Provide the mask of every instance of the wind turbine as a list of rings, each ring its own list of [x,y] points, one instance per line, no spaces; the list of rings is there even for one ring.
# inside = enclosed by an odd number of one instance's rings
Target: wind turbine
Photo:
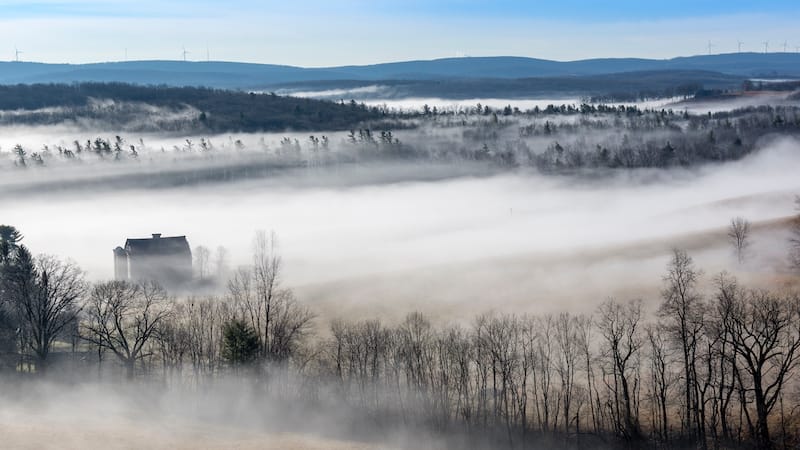
[[[712,50],[714,46],[714,44],[710,41],[708,41],[708,54],[710,55],[712,54]]]
[[[784,41],[783,46],[783,50],[785,54],[787,52],[787,48],[788,44],[787,41]]]
[[[768,47],[769,41],[765,41],[763,42],[764,46],[764,53],[768,53]]]
[[[742,49],[742,45],[745,43],[741,41],[737,41],[738,47],[738,52],[741,53]]]
[[[183,61],[186,62],[187,60],[187,54],[191,53],[185,49],[187,48],[183,47],[182,55],[183,57]]]
[[[19,55],[23,53],[22,51],[18,50],[17,46],[16,48],[15,46],[15,60],[16,62],[20,62]]]

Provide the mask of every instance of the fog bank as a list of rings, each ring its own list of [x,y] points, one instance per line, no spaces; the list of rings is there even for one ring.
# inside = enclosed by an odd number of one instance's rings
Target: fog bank
[[[359,416],[344,405],[338,405],[337,412],[333,413],[334,405],[322,401],[314,408],[301,401],[287,402],[259,390],[252,381],[244,378],[230,378],[198,391],[177,387],[169,388],[144,381],[132,384],[85,382],[62,384],[31,380],[17,384],[3,381],[0,393],[0,433],[3,437],[0,447],[20,449],[102,449],[109,450],[143,448],[156,449],[277,449],[304,450],[322,449],[343,450],[413,448],[448,448],[434,437],[403,430],[403,426],[387,427],[378,440],[378,432],[359,425],[356,420]]]
[[[724,233],[731,217],[742,216],[759,226],[744,272],[782,271],[785,236],[777,221],[792,213],[794,197],[800,190],[796,169],[800,164],[800,144],[783,139],[740,161],[691,169],[619,171],[600,176],[547,176],[526,170],[476,176],[439,166],[436,176],[419,178],[430,166],[381,164],[344,166],[284,174],[264,179],[160,189],[107,191],[101,188],[76,192],[30,194],[0,200],[4,223],[12,223],[25,233],[25,243],[36,251],[75,259],[95,281],[112,277],[112,249],[129,237],[145,237],[153,233],[187,236],[192,246],[227,247],[233,266],[249,263],[251,240],[256,230],[274,230],[279,236],[286,283],[325,313],[348,311],[396,316],[412,308],[452,312],[465,317],[489,308],[542,311],[557,303],[559,308],[595,304],[609,295],[654,295],[671,246],[695,247],[698,263],[708,271],[737,268]]]

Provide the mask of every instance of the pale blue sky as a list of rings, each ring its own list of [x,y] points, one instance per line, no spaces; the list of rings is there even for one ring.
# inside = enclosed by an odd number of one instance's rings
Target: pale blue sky
[[[763,41],[770,41],[770,51],[782,51],[785,41],[790,52],[800,47],[800,2],[794,1],[677,0],[662,2],[635,0],[603,1],[573,0],[544,1],[496,0],[444,0],[436,1],[404,0],[216,1],[44,0],[29,2],[0,0],[0,61],[13,58],[15,45],[24,52],[21,59],[50,62],[82,62],[115,60],[130,59],[179,59],[184,45],[192,59],[232,60],[310,66],[323,66],[456,56],[517,55],[563,60],[626,56],[664,58],[708,52],[708,41],[713,42],[713,52],[734,52],[740,40],[744,51],[763,51]]]

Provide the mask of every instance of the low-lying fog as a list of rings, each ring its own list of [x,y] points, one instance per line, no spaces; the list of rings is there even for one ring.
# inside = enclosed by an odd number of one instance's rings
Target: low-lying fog
[[[692,114],[700,114],[721,112],[744,108],[766,106],[797,105],[799,100],[790,98],[793,92],[774,92],[766,91],[728,97],[705,99],[688,99],[681,97],[660,98],[630,102],[612,102],[613,105],[635,106],[641,109],[672,109],[676,111],[685,111]],[[478,104],[489,107],[495,110],[500,110],[509,105],[524,111],[536,108],[543,109],[550,105],[572,105],[577,107],[584,103],[591,103],[586,99],[571,97],[561,97],[546,99],[516,99],[498,98],[462,99],[458,100],[439,98],[365,99],[360,101],[368,105],[388,108],[400,111],[421,111],[425,105],[431,108],[436,107],[441,111],[458,111],[473,108]],[[323,96],[319,98],[338,100],[341,96],[335,98]],[[311,93],[302,93],[308,97],[317,98]]]
[[[365,432],[356,433],[349,425],[348,409],[340,405],[335,414],[325,402],[319,411],[280,401],[264,401],[263,393],[242,379],[230,379],[202,392],[165,387],[142,382],[126,385],[80,381],[66,389],[63,385],[44,382],[16,385],[6,382],[0,386],[0,449],[86,449],[121,450],[140,449],[246,449],[348,450],[388,448],[420,448],[421,442],[428,448],[446,448],[431,437],[416,443],[422,437],[399,432],[383,434],[378,445],[373,435]]]
[[[671,246],[686,247],[709,275],[726,268],[756,279],[784,268],[786,236],[779,221],[793,212],[793,197],[800,192],[800,142],[783,139],[741,161],[695,169],[667,171],[645,170],[593,177],[545,176],[529,171],[496,174],[427,165],[354,165],[290,172],[267,179],[160,189],[128,190],[104,189],[102,185],[90,190],[0,196],[0,222],[12,224],[24,232],[26,244],[37,252],[73,258],[94,279],[109,279],[113,274],[112,249],[130,237],[146,237],[153,233],[187,236],[192,246],[227,247],[232,265],[248,263],[252,238],[257,229],[276,231],[284,261],[284,281],[321,316],[348,315],[398,317],[415,308],[451,320],[469,319],[484,310],[549,311],[590,309],[610,295],[621,297],[644,296],[654,305]],[[734,216],[743,216],[755,224],[754,241],[745,264],[739,267],[725,239],[725,227]]]
[[[798,105],[798,99],[794,97],[795,93],[791,91],[778,92],[766,91],[760,92],[750,92],[735,96],[706,99],[695,99],[676,102],[668,106],[677,111],[686,111],[693,114],[715,113],[745,108],[765,106],[773,106]]]
[[[433,97],[423,98],[387,98],[376,95],[389,89],[382,86],[368,86],[354,89],[344,89],[297,91],[288,91],[283,93],[294,96],[335,101],[353,98],[370,106],[376,106],[399,111],[421,111],[425,105],[443,111],[459,111],[474,108],[478,103],[498,111],[509,105],[524,111],[536,108],[544,109],[549,105],[568,105],[579,106],[583,103],[591,103],[589,99],[572,96],[566,96],[546,98],[489,98],[455,99]],[[707,99],[688,99],[681,97],[656,98],[631,102],[611,102],[615,105],[635,106],[641,109],[670,109],[697,114],[714,113],[743,108],[763,106],[797,105],[797,99],[790,99],[792,91],[762,91],[745,93],[737,96],[715,97]],[[793,81],[791,80],[773,80],[777,81]]]
[[[572,105],[577,106],[590,101],[574,97],[558,97],[560,98],[530,99],[486,98],[460,99],[424,98],[380,99],[366,99],[362,102],[371,106],[383,106],[403,111],[420,111],[426,104],[431,108],[435,107],[443,111],[455,111],[473,108],[478,104],[497,110],[501,110],[507,106],[517,107],[521,110],[531,110],[535,108],[544,109],[549,105]],[[633,102],[615,102],[614,105],[636,106],[642,109],[648,108],[652,109],[668,107],[682,100],[682,97],[676,97]]]
[[[353,98],[370,106],[384,107],[400,111],[421,111],[425,105],[431,108],[435,107],[442,111],[457,111],[473,108],[478,104],[498,110],[510,105],[524,111],[536,108],[544,109],[549,105],[572,105],[577,106],[590,100],[573,96],[567,96],[544,98],[488,98],[454,99],[434,97],[387,98],[373,95],[388,89],[380,86],[368,86],[354,89],[343,89],[299,91],[289,91],[281,93],[298,97],[311,98],[334,101]],[[615,102],[614,105],[636,106],[642,109],[668,107],[683,100],[683,97],[673,97],[631,102]]]

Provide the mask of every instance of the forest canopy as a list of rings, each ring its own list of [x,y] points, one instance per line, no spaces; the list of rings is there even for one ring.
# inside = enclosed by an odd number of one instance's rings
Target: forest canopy
[[[45,84],[0,86],[0,111],[30,111],[34,114],[16,115],[3,119],[6,124],[20,123],[34,125],[43,125],[63,122],[81,116],[105,120],[113,123],[125,123],[126,103],[143,104],[171,111],[191,111],[184,124],[184,128],[214,131],[274,131],[290,129],[301,130],[339,130],[348,129],[363,121],[380,117],[378,111],[353,102],[345,104],[319,100],[281,96],[274,94],[192,87],[144,86],[119,83],[87,83],[83,84]]]

